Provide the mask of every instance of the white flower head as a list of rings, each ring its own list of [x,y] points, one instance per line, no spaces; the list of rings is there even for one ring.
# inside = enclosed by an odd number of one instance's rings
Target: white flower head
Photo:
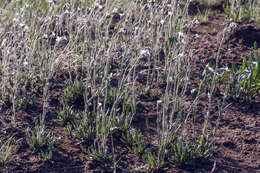
[[[211,95],[209,91],[207,94],[207,95],[210,100],[210,98]]]
[[[238,27],[238,24],[234,22],[233,22],[229,24],[229,27],[233,29],[234,28]]]
[[[18,19],[17,18],[13,18],[13,22],[18,22]]]
[[[166,22],[162,19],[161,21],[160,21],[161,26],[162,25]]]
[[[57,42],[61,42],[62,41],[62,37],[60,37],[58,36],[56,40]]]
[[[127,34],[127,30],[125,28],[121,28],[119,32],[123,34]]]
[[[113,13],[118,13],[119,9],[118,11],[118,8],[114,8],[112,12]]]
[[[23,63],[24,66],[28,65],[28,63],[29,62],[25,61]]]
[[[20,27],[24,27],[26,25],[24,23],[20,23],[19,25]]]
[[[56,36],[55,32],[52,32],[51,35],[51,37],[55,37]]]
[[[184,38],[184,33],[182,32],[178,32],[178,37],[180,38]]]
[[[185,44],[186,43],[185,36],[183,32],[178,32],[177,35],[178,35],[178,39],[181,43]]]
[[[184,53],[183,52],[179,54],[180,57],[184,57]]]
[[[198,19],[197,18],[194,22],[195,25],[199,25],[199,23],[200,23]]]
[[[24,28],[24,30],[28,32],[29,31],[29,27],[26,25]]]
[[[144,77],[148,75],[148,70],[144,69],[145,70],[140,71],[138,74]]]
[[[219,69],[225,71],[229,72],[230,71],[228,67],[224,67],[226,68],[221,68]]]
[[[46,34],[44,34],[43,37],[43,39],[48,39],[48,35]]]
[[[54,63],[57,64],[59,63],[60,59],[59,57],[55,59]]]
[[[97,6],[99,10],[101,10],[105,7],[103,5],[99,4],[97,5],[99,6]]]
[[[147,49],[144,49],[140,50],[140,55],[144,57],[150,57],[151,54],[149,50]]]
[[[7,40],[5,37],[2,42],[1,46],[4,46],[6,44]]]
[[[195,38],[199,38],[200,36],[200,35],[196,33],[195,36]]]
[[[191,90],[191,94],[194,95],[195,95],[196,91],[195,87],[194,89]]]

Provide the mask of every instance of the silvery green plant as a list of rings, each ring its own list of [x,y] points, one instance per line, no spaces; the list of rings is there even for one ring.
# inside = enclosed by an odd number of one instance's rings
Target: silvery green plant
[[[245,19],[252,19],[256,21],[259,21],[260,14],[259,13],[260,4],[258,1],[252,0],[245,0],[247,1],[241,0],[226,0],[225,3],[224,10],[226,14],[228,14],[231,21],[237,22],[241,21]]]
[[[12,138],[11,136],[7,141],[4,142],[0,140],[0,164],[1,166],[5,166],[10,158],[12,153],[11,154],[12,146],[11,144]]]
[[[227,72],[225,68],[223,71],[223,69],[216,71],[218,69],[216,68],[213,69],[209,64],[205,65],[204,63],[199,60],[199,63],[202,65],[203,69],[204,69],[202,74],[196,73],[195,73],[199,78],[202,82],[203,80],[202,84],[205,85],[205,88],[208,93],[212,92],[213,97],[216,92],[218,90],[223,86],[225,85],[227,77]]]
[[[78,81],[77,81],[72,84],[70,84],[64,89],[62,97],[62,101],[64,105],[68,104],[70,106],[77,106],[84,105],[84,94],[83,96],[84,90],[84,86]]]
[[[146,143],[145,140],[141,139],[144,137],[142,137],[142,133],[140,131],[134,130],[130,130],[125,131],[122,135],[121,139],[133,153],[137,155],[142,156],[142,155],[144,152],[146,147]]]
[[[217,83],[217,77],[218,65],[209,78],[211,78],[210,82],[211,84],[208,89],[208,93],[203,93],[202,88],[202,83],[204,86],[206,79],[204,75],[194,100],[187,109],[182,103],[185,102],[185,94],[189,85],[190,68],[189,59],[193,55],[184,51],[185,49],[185,35],[181,32],[181,36],[172,41],[179,47],[170,51],[171,58],[166,58],[166,62],[165,70],[167,71],[166,86],[163,97],[158,102],[158,117],[157,122],[158,144],[158,148],[156,154],[149,154],[145,157],[149,164],[157,169],[163,166],[170,159],[172,163],[179,164],[188,164],[198,159],[202,159],[208,156],[214,145],[214,141],[215,129],[213,129],[213,135],[208,134],[206,130],[209,128],[208,119],[210,115],[211,105],[212,104]],[[200,138],[196,138],[194,134],[198,134],[198,130],[195,129],[195,117],[197,113],[197,106],[199,99],[203,96],[207,96],[209,100],[209,107],[207,112],[204,117],[205,119],[201,133]],[[194,130],[188,135],[187,127],[189,123]],[[219,51],[216,60],[216,64],[218,64]]]
[[[90,159],[90,160],[94,160],[99,161],[104,163],[108,160],[111,160],[112,158],[112,153],[108,151],[107,140],[109,139],[107,139],[110,132],[111,125],[110,121],[111,122],[110,118],[107,116],[101,116],[101,119],[97,120],[96,125],[96,127],[88,127],[84,129],[88,131],[78,131],[78,138],[79,137],[84,137],[85,139],[88,138],[88,145],[82,145],[80,146],[82,151],[87,154]],[[79,136],[80,135],[84,134],[83,135],[85,136]]]
[[[231,70],[230,79],[230,83],[229,87],[231,96],[236,99],[239,98],[243,97],[247,100],[251,102],[256,95],[259,95],[260,91],[260,60],[257,51],[256,52],[256,53],[251,52],[251,61],[248,61],[247,57],[244,57],[242,66],[238,69],[234,63]]]
[[[193,144],[188,141],[187,140],[186,142],[187,138],[183,133],[180,137],[173,136],[172,140],[173,141],[169,143],[169,145],[167,149],[168,160],[174,164],[178,165],[193,164],[197,161],[201,159],[203,159],[209,156],[211,150],[213,149],[214,145],[214,139],[209,139],[209,136],[200,135],[198,142],[194,143]],[[215,133],[215,131],[212,132]],[[215,135],[214,133],[213,136]]]
[[[105,108],[111,114],[109,115],[113,117],[112,122],[113,126],[114,126],[124,131],[129,129],[130,128],[133,117],[135,115],[136,111],[136,106],[135,99],[133,99],[130,95],[130,98],[128,93],[127,95],[127,91],[121,91],[121,92],[117,89],[113,89],[108,91],[107,95],[104,100]]]
[[[157,158],[156,154],[150,151],[147,152],[142,155],[142,160],[146,163],[149,168],[147,169],[155,171],[160,169],[160,168],[164,166],[164,162],[163,162],[160,160],[155,159]]]
[[[58,110],[57,112],[59,121],[61,124],[62,125],[66,127],[69,123],[73,128],[76,127],[76,118],[75,114],[76,114],[70,106],[66,105],[65,107],[64,105],[64,108]]]
[[[130,127],[134,116],[136,113],[136,103],[133,101],[127,101],[122,104],[122,113],[116,116],[115,119],[115,126],[119,128],[121,130],[125,131],[129,130]]]
[[[13,118],[16,114],[19,99],[27,94],[25,89],[21,95],[19,89],[22,84],[19,80],[23,71],[27,76],[24,82],[29,84],[32,90],[43,98],[43,116],[48,115],[50,90],[56,79],[56,73],[69,74],[69,78],[64,81],[70,85],[65,88],[62,98],[64,107],[58,113],[59,120],[65,127],[65,134],[70,137],[75,134],[76,138],[81,141],[81,149],[92,159],[103,161],[111,159],[111,152],[108,144],[110,135],[114,133],[114,129],[118,129],[131,150],[138,155],[142,155],[148,166],[155,170],[164,166],[169,160],[174,163],[181,164],[189,163],[196,158],[207,156],[212,148],[211,140],[205,130],[208,125],[206,119],[201,138],[194,138],[194,142],[185,135],[185,129],[191,117],[195,119],[196,111],[196,106],[200,97],[204,94],[200,86],[195,100],[188,109],[184,108],[186,90],[189,84],[190,66],[185,46],[186,42],[184,27],[187,23],[187,14],[188,2],[180,5],[167,1],[150,2],[146,1],[108,0],[103,4],[93,0],[83,2],[79,0],[71,1],[66,0],[58,1],[28,1],[23,0],[9,2],[1,0],[0,5],[3,22],[0,23],[0,37],[1,51],[4,57],[1,61],[1,101],[10,100],[13,104]],[[138,80],[141,73],[145,78],[145,87],[159,86],[161,76],[164,89],[162,97],[158,102],[158,113],[157,128],[158,146],[153,150],[143,153],[145,146],[142,140],[142,134],[136,131],[130,132],[131,124],[136,112],[136,91],[139,85]],[[42,156],[50,158],[50,152],[45,150],[53,147],[52,135],[46,132],[45,123],[41,123],[36,126],[34,131],[27,131],[27,141],[33,151],[43,151]],[[216,83],[216,75],[214,72],[206,77],[212,77],[211,83],[208,87],[210,103],[213,99]],[[76,120],[71,106],[77,106],[78,102],[86,107],[80,120]],[[13,48],[22,48],[15,51],[23,56],[17,62]],[[10,40],[17,33],[22,34],[20,39]],[[22,44],[16,47],[13,43],[27,40]],[[119,83],[115,86],[111,84],[114,77]],[[114,28],[115,32],[109,35],[109,28]],[[197,130],[193,124],[193,136]],[[204,76],[201,83],[205,84],[206,80]],[[112,21],[119,16],[119,22]],[[14,65],[25,68],[11,68]],[[159,63],[164,61],[164,67]]]
[[[182,126],[182,121],[188,118],[188,116],[184,117],[184,110],[182,110],[181,105],[185,92],[189,82],[189,74],[190,68],[187,54],[184,50],[186,41],[182,28],[181,22],[185,21],[177,21],[174,16],[171,16],[169,31],[166,32],[170,35],[165,36],[167,41],[167,37],[176,37],[176,39],[171,39],[171,43],[167,46],[176,45],[171,47],[171,49],[165,48],[166,55],[165,58],[165,65],[164,70],[167,74],[166,81],[166,85],[163,96],[157,103],[157,110],[158,112],[157,125],[158,147],[155,154],[145,154],[143,157],[153,169],[158,170],[166,164],[167,157],[166,150],[172,136],[177,133],[178,129]],[[187,2],[182,12],[177,10],[176,16],[183,14],[185,16],[185,11],[188,4]],[[178,28],[179,33],[175,33],[177,34],[172,36],[170,34],[173,28]],[[163,30],[163,26],[161,29]],[[173,100],[170,99],[173,98]]]
[[[107,153],[105,154],[101,152],[100,151],[99,144],[98,146],[95,142],[92,146],[86,149],[85,148],[81,148],[84,152],[85,153],[88,155],[89,159],[89,160],[93,160],[98,161],[104,164],[105,163],[109,162],[109,164],[112,159],[112,154]]]
[[[26,134],[26,139],[27,143],[29,146],[30,150],[34,153],[39,153],[41,157],[47,160],[51,159],[54,149],[54,137],[52,133],[51,132],[47,132],[44,123],[43,125],[43,120],[41,115],[40,117],[40,121],[38,124],[36,123],[34,130],[28,128]]]
[[[45,122],[45,118],[47,113],[49,109],[49,92],[51,85],[51,79],[53,75],[54,71],[54,58],[56,55],[55,53],[51,52],[46,52],[43,59],[42,60],[42,66],[41,73],[42,71],[43,91],[43,103],[42,120],[44,124]]]
[[[78,139],[83,143],[93,144],[94,140],[96,137],[96,131],[95,126],[96,128],[95,121],[95,117],[93,113],[86,110],[85,109],[82,113],[82,117],[75,130],[75,134]]]
[[[70,138],[71,136],[72,138],[72,126],[69,122],[65,127],[64,131],[66,136]]]

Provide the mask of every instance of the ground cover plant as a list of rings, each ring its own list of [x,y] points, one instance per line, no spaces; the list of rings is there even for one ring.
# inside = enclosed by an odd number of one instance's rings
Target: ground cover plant
[[[260,170],[260,138],[259,134],[260,112],[260,26],[259,22],[260,12],[260,2],[251,0],[246,1],[234,0],[213,1],[207,0],[186,1],[106,0],[20,0],[16,1],[4,0],[0,2],[0,120],[0,172],[212,172],[255,172]]]

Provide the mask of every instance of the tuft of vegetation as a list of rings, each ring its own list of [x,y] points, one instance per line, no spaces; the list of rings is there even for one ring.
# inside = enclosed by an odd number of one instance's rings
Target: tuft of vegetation
[[[84,94],[84,88],[82,84],[79,82],[77,81],[72,84],[69,84],[67,88],[65,88],[62,97],[62,101],[64,105],[74,106],[84,106],[84,97],[83,92]]]
[[[230,82],[230,86],[229,87],[231,96],[236,99],[241,98],[247,101],[252,102],[253,98],[258,95],[260,94],[260,59],[258,55],[258,54],[257,50],[256,53],[251,52],[251,61],[248,61],[247,57],[244,57],[242,66],[239,69],[234,63],[231,70]]]
[[[39,153],[42,158],[46,160],[50,160],[52,157],[52,156],[54,149],[54,140],[53,135],[51,132],[47,132],[41,118],[41,119],[38,125],[37,123],[34,130],[32,130],[28,128],[26,134],[26,140],[29,147],[33,153]]]
[[[12,138],[13,137],[9,138],[6,142],[3,142],[0,140],[0,165],[2,166],[6,166],[7,163],[10,158],[12,153],[11,154],[12,146],[11,144]]]
[[[233,21],[234,22],[240,22],[244,20],[252,20],[258,22],[259,22],[260,17],[260,13],[259,12],[260,6],[259,2],[258,2],[254,0],[225,0],[224,9],[225,13],[229,16],[229,20]]]

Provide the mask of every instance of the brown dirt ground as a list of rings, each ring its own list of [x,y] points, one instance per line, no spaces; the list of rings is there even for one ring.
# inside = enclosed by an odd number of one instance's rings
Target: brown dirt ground
[[[215,172],[256,172],[260,170],[260,126],[260,97],[258,96],[254,101],[253,105],[248,107],[247,103],[238,103],[229,99],[227,100],[226,104],[231,104],[224,112],[221,117],[219,131],[216,145],[216,149],[214,152],[214,160],[216,163],[216,167]],[[191,41],[189,47],[190,49],[194,49],[193,65],[196,72],[201,71],[201,67],[197,61],[198,59],[206,64],[215,63],[216,55],[223,35],[223,31],[228,24],[225,20],[225,14],[219,14],[217,18],[216,16],[210,18],[208,22],[203,23],[191,30]],[[246,23],[239,23],[237,27],[226,37],[220,50],[219,67],[223,67],[227,66],[230,68],[233,62],[238,64],[242,64],[243,58],[245,56],[249,57],[250,53],[253,49],[253,44],[256,40],[259,46],[260,36],[260,24]],[[211,26],[214,26],[215,31],[211,31]]]
[[[224,111],[220,119],[219,127],[217,134],[216,145],[210,159],[194,165],[179,168],[172,165],[168,165],[158,172],[192,172],[196,173],[203,172],[227,172],[231,173],[246,172],[260,172],[260,95],[254,99],[253,105],[248,105],[248,103],[235,101],[229,98],[225,102],[226,105],[230,104]],[[98,172],[112,172],[111,163],[106,164],[102,163],[88,161],[86,157],[80,150],[79,146],[74,139],[64,138],[64,131],[62,126],[57,123],[58,119],[54,108],[61,106],[57,99],[61,94],[63,85],[59,86],[51,87],[51,102],[49,111],[47,115],[47,129],[51,130],[55,135],[55,150],[53,157],[50,161],[43,161],[36,155],[31,153],[25,139],[25,133],[28,126],[33,127],[34,123],[41,111],[41,98],[37,99],[39,103],[29,110],[22,110],[17,113],[19,129],[14,132],[13,153],[9,166],[13,172]],[[193,57],[192,64],[194,71],[199,72],[203,69],[197,60],[199,59],[206,64],[215,62],[217,52],[223,35],[223,30],[230,24],[226,20],[225,14],[219,12],[218,16],[214,15],[210,17],[209,21],[201,24],[193,28],[189,33],[190,41],[187,47],[194,52]],[[231,62],[241,63],[244,56],[248,56],[253,46],[253,42],[257,41],[260,47],[260,25],[248,22],[238,23],[238,26],[225,39],[220,51],[219,64],[220,67],[231,66]],[[138,98],[138,103],[137,105],[138,113],[135,118],[133,124],[136,128],[143,128],[145,123],[145,118],[149,118],[152,128],[156,121],[156,98],[152,99]],[[116,146],[116,158],[118,160],[118,172],[133,172],[134,168],[143,166],[142,161],[119,142],[115,140]],[[197,116],[198,128],[201,128],[201,123],[207,107],[207,103],[201,99],[199,106],[201,113]],[[1,109],[0,115],[7,121],[10,121],[11,109],[8,107]],[[146,137],[154,138],[154,128],[143,131]],[[210,119],[210,125],[214,125],[217,117],[216,106]],[[0,139],[6,139],[6,134],[12,133],[7,128],[0,132]],[[155,89],[154,95],[159,97],[161,89]],[[192,100],[192,96],[187,93],[187,104]],[[197,79],[194,75],[194,83],[196,87]],[[213,25],[215,30],[210,29]],[[63,81],[61,76],[60,81]]]

